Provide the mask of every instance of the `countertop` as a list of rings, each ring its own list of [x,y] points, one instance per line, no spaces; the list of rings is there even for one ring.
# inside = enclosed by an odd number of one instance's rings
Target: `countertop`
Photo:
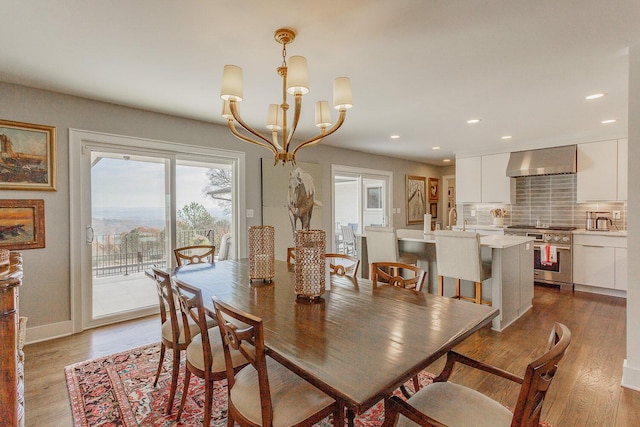
[[[627,237],[627,230],[616,231],[616,230],[603,231],[593,230],[579,229],[573,230],[573,234],[588,235],[593,235],[613,237]]]
[[[488,235],[486,236],[481,236],[481,245],[494,249],[503,249],[525,243],[534,241],[534,237],[497,235]],[[400,240],[422,242],[435,244],[435,237],[432,233],[428,234],[424,234],[422,230],[408,229],[399,229],[396,230],[399,241]]]

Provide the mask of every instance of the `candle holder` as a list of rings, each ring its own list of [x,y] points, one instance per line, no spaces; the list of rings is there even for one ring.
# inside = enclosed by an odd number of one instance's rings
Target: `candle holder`
[[[274,226],[251,226],[248,233],[249,247],[249,275],[250,281],[254,280],[261,279],[266,283],[270,283],[275,275],[274,260]]]
[[[315,302],[319,302],[321,296],[325,291],[326,264],[325,260],[326,242],[326,233],[322,230],[297,230],[295,233],[295,250],[296,254],[295,273],[295,285],[294,287],[297,298]]]

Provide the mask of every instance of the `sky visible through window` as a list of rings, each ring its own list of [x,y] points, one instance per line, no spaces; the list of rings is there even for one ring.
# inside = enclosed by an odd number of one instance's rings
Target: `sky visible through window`
[[[103,158],[92,167],[92,204],[94,217],[111,218],[118,218],[149,215],[155,217],[164,215],[165,189],[164,163],[157,163],[108,158]],[[224,216],[221,209],[216,205],[212,199],[204,194],[203,190],[208,181],[206,174],[208,168],[204,167],[184,166],[178,165],[176,169],[177,181],[176,208],[180,209],[184,206],[194,201],[202,204],[215,218]]]

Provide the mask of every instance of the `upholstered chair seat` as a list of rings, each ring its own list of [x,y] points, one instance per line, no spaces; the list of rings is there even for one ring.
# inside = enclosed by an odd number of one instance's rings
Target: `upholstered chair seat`
[[[297,425],[323,409],[334,404],[334,400],[324,393],[271,358],[266,359],[273,412],[273,427]],[[236,409],[252,422],[258,425],[263,425],[261,413],[262,409],[258,378],[258,372],[251,366],[247,366],[235,375],[235,383],[230,392],[230,397]]]

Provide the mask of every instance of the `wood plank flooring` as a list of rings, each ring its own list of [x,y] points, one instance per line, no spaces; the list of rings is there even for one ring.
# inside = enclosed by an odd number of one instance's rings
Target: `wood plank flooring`
[[[542,414],[544,420],[556,426],[640,426],[640,393],[621,387],[622,366],[626,349],[626,299],[577,292],[573,293],[553,288],[535,286],[534,308],[500,334],[484,328],[457,347],[458,351],[522,375],[527,363],[542,353],[554,320],[564,323],[572,330],[573,340],[550,389]],[[68,427],[73,426],[64,374],[64,366],[77,362],[125,350],[159,340],[159,323],[156,316],[86,331],[73,336],[26,346],[25,388],[26,396],[26,426]],[[517,397],[518,385],[461,367],[452,377],[453,381],[471,386],[513,408]],[[437,374],[444,363],[441,359],[428,369]]]

